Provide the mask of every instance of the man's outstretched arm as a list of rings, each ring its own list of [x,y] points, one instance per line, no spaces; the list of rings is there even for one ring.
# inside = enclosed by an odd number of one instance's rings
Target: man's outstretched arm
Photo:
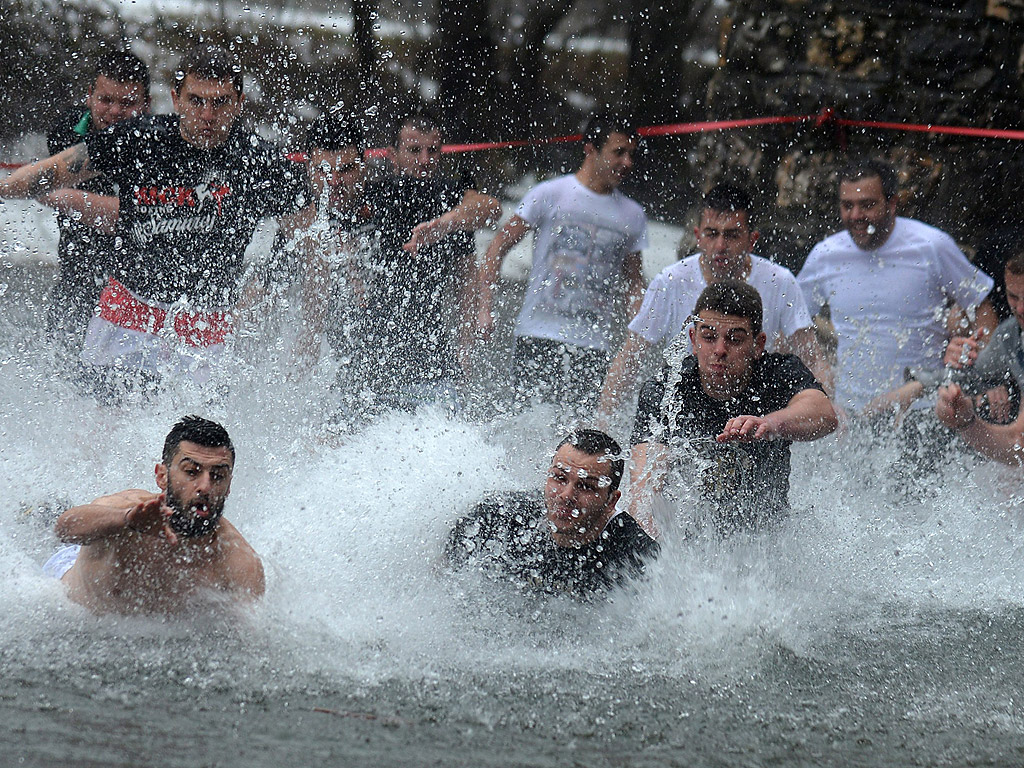
[[[638,377],[646,360],[651,344],[639,334],[629,331],[620,349],[611,362],[603,384],[597,413],[599,418],[607,422],[611,421],[635,388]]]
[[[956,431],[966,443],[988,458],[1013,466],[1024,465],[1024,408],[1013,423],[1002,425],[993,424],[985,421],[977,416],[972,399],[966,395],[958,384],[949,384],[940,388],[936,409],[937,416],[944,425]]]
[[[84,143],[78,143],[55,155],[21,167],[0,182],[0,199],[23,199],[32,198],[64,188],[73,187],[97,174],[90,167],[88,149]]]
[[[166,507],[164,496],[138,489],[133,489],[99,498],[90,504],[73,507],[64,512],[55,523],[54,532],[62,542],[72,544],[89,544],[100,540],[132,533],[163,533],[171,543],[176,543],[177,538],[169,524],[170,509]]]
[[[763,416],[741,415],[729,420],[717,438],[717,442],[748,442],[778,438],[796,441],[809,441],[821,438],[833,432],[839,423],[831,403],[826,395],[819,389],[805,389],[793,396],[786,407]]]
[[[668,450],[665,445],[655,442],[644,442],[632,446],[630,461],[630,475],[629,498],[627,513],[634,518],[644,531],[653,538],[658,538],[659,532],[653,514],[653,501],[655,494],[660,492],[664,483],[667,462]]]
[[[415,254],[419,248],[434,244],[455,232],[468,231],[494,226],[500,218],[502,209],[499,201],[492,196],[473,190],[466,190],[459,204],[455,207],[433,220],[421,223],[414,227],[409,241],[403,245],[403,249]]]

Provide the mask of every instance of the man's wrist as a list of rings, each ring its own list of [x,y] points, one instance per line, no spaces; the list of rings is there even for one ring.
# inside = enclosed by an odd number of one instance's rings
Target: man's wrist
[[[125,529],[131,531],[136,532],[140,532],[140,530],[132,524],[131,515],[135,507],[128,507],[125,511],[123,519],[123,525]]]
[[[978,418],[976,412],[972,407],[970,414],[970,418],[960,423],[956,427],[956,431],[961,431],[966,429],[976,422]]]

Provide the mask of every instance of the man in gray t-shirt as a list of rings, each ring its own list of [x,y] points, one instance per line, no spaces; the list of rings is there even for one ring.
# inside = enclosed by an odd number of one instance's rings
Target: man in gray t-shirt
[[[1022,344],[1021,330],[1024,325],[1024,251],[1009,259],[1005,267],[1006,295],[1012,316],[999,324],[987,346],[980,352],[972,370],[973,377],[979,389],[986,390],[990,420],[999,423],[1006,423],[1015,418],[1019,406],[1020,394],[1024,389],[1024,348]]]

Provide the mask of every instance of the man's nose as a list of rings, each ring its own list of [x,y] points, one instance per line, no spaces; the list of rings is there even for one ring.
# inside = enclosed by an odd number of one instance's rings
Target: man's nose
[[[713,343],[713,350],[716,354],[720,355],[724,355],[726,353],[727,349],[726,339],[724,337],[720,337]]]

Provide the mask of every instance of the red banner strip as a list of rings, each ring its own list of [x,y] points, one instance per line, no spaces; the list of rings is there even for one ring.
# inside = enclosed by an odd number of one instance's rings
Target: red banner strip
[[[764,126],[815,122],[817,127],[830,122],[843,127],[866,128],[1013,140],[1024,140],[1024,130],[979,128],[966,126],[950,126],[872,121],[837,118],[832,109],[825,109],[816,115],[784,116],[669,124],[638,128],[638,134],[643,137],[659,137]],[[442,153],[452,154],[499,149],[510,149],[580,141],[582,136],[577,134],[528,140],[450,144],[442,146]],[[366,149],[366,157],[384,157],[389,151],[385,148]],[[288,158],[301,163],[305,158],[304,153],[288,153]],[[12,163],[0,163],[0,169],[11,170],[19,168],[22,164]]]
[[[838,118],[834,122],[839,125],[846,127],[857,127],[914,132],[931,133],[989,138],[1024,140],[1024,130],[994,129],[984,128],[949,126],[942,126],[926,124],[911,124],[871,121],[851,120]]]

